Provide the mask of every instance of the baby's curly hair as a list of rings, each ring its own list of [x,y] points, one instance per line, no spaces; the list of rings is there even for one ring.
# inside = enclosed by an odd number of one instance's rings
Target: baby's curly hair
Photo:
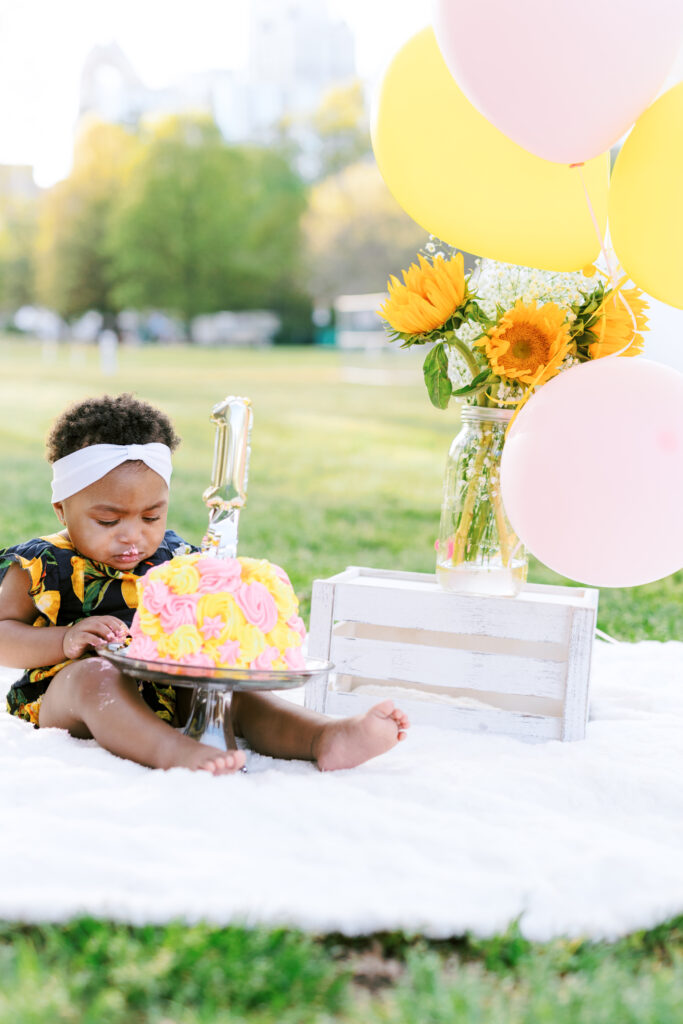
[[[82,448],[97,444],[142,444],[157,442],[165,444],[174,452],[180,442],[168,417],[157,408],[126,393],[116,396],[105,395],[97,398],[90,398],[69,407],[56,420],[47,439],[47,460],[52,463]]]

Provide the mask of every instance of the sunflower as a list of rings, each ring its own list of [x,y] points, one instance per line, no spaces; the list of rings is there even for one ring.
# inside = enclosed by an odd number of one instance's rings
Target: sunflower
[[[634,287],[627,289],[617,289],[606,294],[602,303],[596,314],[599,319],[586,333],[586,339],[597,338],[588,347],[589,355],[595,359],[618,353],[625,356],[634,356],[641,353],[644,342],[641,332],[648,330],[648,322],[645,313],[649,304],[643,299],[641,290]]]
[[[429,332],[443,326],[462,304],[466,296],[463,255],[459,251],[450,259],[437,258],[431,263],[420,254],[418,264],[411,264],[407,271],[403,271],[404,284],[393,275],[388,284],[389,298],[377,312],[398,333],[417,335]]]
[[[564,312],[556,303],[549,302],[537,307],[536,301],[526,304],[519,299],[513,308],[503,315],[495,327],[474,343],[484,348],[491,367],[498,376],[532,385],[540,385],[558,372],[571,344],[571,339]]]

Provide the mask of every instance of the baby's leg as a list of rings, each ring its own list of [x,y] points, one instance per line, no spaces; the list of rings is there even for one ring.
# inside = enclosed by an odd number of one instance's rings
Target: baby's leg
[[[405,737],[409,723],[406,715],[389,700],[379,703],[364,714],[345,719],[333,719],[285,701],[271,694],[236,692],[233,697],[232,716],[236,733],[244,737],[251,748],[269,756],[290,759],[315,760],[321,771],[354,767],[388,750]]]
[[[93,657],[77,661],[59,671],[51,682],[41,702],[39,721],[41,727],[65,728],[76,738],[94,738],[105,748],[116,755],[149,767],[166,769],[177,766],[211,771],[214,775],[234,771],[243,765],[245,758],[242,751],[225,752],[200,743],[178,731],[158,717],[145,703],[139,693],[136,681],[120,673],[114,666],[100,658]]]

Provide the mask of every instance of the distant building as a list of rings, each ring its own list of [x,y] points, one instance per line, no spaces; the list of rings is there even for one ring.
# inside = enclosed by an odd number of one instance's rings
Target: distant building
[[[104,120],[136,128],[144,118],[155,115],[190,112],[211,113],[216,119],[228,117],[233,103],[236,84],[234,74],[229,71],[214,71],[195,74],[161,88],[153,88],[146,86],[116,41],[93,48],[86,59],[81,76],[79,107],[79,118],[93,113]]]
[[[148,88],[116,42],[94,48],[87,57],[81,77],[79,115],[96,114],[102,119],[134,127],[147,117],[167,113],[208,113],[213,117],[225,138],[230,142],[252,141],[266,144],[276,138],[284,121],[302,149],[302,173],[313,175],[316,170],[316,140],[301,122],[316,109],[328,89],[356,78],[354,38],[347,24],[330,18],[325,0],[251,0],[248,62],[245,71],[211,70],[187,76],[163,88]]]
[[[338,296],[333,305],[335,317],[335,342],[338,347],[346,349],[386,349],[387,337],[383,322],[376,310],[389,298],[387,292],[354,295],[350,294]]]
[[[319,104],[324,93],[333,86],[353,79],[356,74],[355,53],[353,36],[346,23],[333,21],[327,11],[326,4],[320,0],[252,0],[251,10],[248,76],[253,99],[251,106],[252,132],[265,131],[284,117],[313,111]]]
[[[81,74],[79,106],[79,117],[93,112],[104,120],[133,126],[138,124],[141,115],[150,102],[151,94],[137,74],[118,44],[114,42],[92,48],[86,59]]]

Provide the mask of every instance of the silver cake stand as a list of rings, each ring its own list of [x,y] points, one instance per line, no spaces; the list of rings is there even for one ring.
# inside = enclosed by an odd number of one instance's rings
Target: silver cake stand
[[[127,656],[125,646],[111,644],[99,649],[98,654],[116,666],[122,672],[135,678],[175,686],[190,687],[194,691],[189,720],[183,731],[194,739],[224,750],[237,750],[231,715],[232,694],[235,690],[248,692],[293,689],[325,675],[334,667],[330,662],[308,660],[302,670],[264,670],[192,667],[173,662],[140,660]]]

